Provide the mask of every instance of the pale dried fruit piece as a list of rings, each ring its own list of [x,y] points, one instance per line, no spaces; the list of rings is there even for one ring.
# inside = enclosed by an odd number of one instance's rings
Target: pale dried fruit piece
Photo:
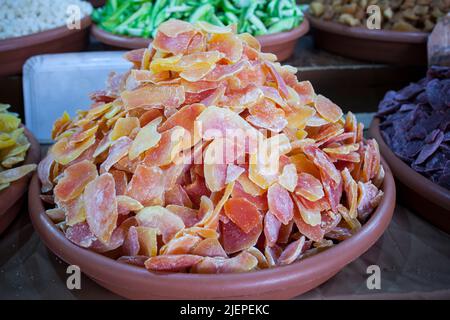
[[[54,159],[52,153],[49,152],[44,159],[42,159],[37,168],[38,177],[39,177],[41,184],[41,193],[45,193],[53,189],[53,184],[51,180],[51,170],[54,163]]]
[[[212,211],[211,208],[212,203],[209,198],[203,197],[201,202],[199,212],[199,216],[201,215],[201,211],[206,211],[206,213],[202,215],[201,221],[196,225],[198,226],[213,229],[213,230],[217,229],[219,221],[219,215],[222,209],[229,198],[234,188],[235,183],[233,182],[226,186],[225,190],[222,197]],[[206,210],[202,210],[203,207],[206,207]],[[205,203],[207,205],[202,205]]]
[[[266,246],[273,247],[277,242],[280,230],[280,228],[282,225],[280,221],[269,211],[265,214],[264,221],[264,233],[266,241]]]
[[[198,236],[189,234],[185,234],[177,238],[174,238],[160,249],[160,254],[168,255],[173,254],[189,254],[202,240],[202,238]],[[197,253],[192,252],[193,255]]]
[[[269,210],[278,220],[284,224],[286,224],[292,219],[293,215],[293,202],[290,196],[288,191],[279,184],[275,182],[268,190],[267,195]]]
[[[227,254],[230,254],[238,252],[254,246],[257,242],[259,237],[262,232],[262,221],[259,222],[250,232],[246,233],[231,221],[226,222],[228,223],[221,223],[221,228],[222,244],[224,249]]]
[[[145,266],[148,270],[155,271],[177,272],[182,271],[195,265],[205,258],[204,257],[188,254],[180,254],[178,255],[161,255],[152,257],[145,261]]]
[[[228,257],[222,246],[218,240],[219,239],[211,238],[207,238],[198,243],[192,251],[192,254],[201,256],[214,257],[221,257],[226,258]]]
[[[310,208],[307,207],[301,197],[293,196],[295,202],[303,220],[306,223],[312,226],[316,226],[321,224],[321,218],[320,209]]]
[[[52,147],[50,152],[52,153],[54,158],[56,162],[60,163],[62,165],[66,165],[70,163],[76,159],[85,151],[90,147],[95,144],[96,140],[95,134],[90,136],[90,137],[83,141],[75,144],[70,143],[70,138],[64,137],[57,141]]]
[[[224,206],[224,210],[227,217],[232,221],[246,233],[250,232],[254,227],[256,225],[260,222],[261,218],[257,208],[255,205],[244,198],[232,198],[227,201]]]
[[[183,149],[189,149],[191,146],[191,141],[186,130],[182,127],[176,126],[162,133],[158,144],[151,148],[146,151],[145,154],[144,163],[149,166],[164,166],[176,161],[179,159],[180,153]]]
[[[13,182],[20,179],[30,173],[37,169],[37,165],[33,164],[27,164],[29,165],[25,165],[18,167],[14,168],[3,171],[0,172],[0,184],[5,184]]]
[[[188,195],[184,189],[180,184],[176,184],[170,189],[165,191],[165,202],[166,206],[169,205],[176,205],[185,207],[190,208],[192,208],[193,204]]]
[[[92,232],[101,242],[106,243],[110,240],[112,234],[116,226],[118,215],[115,188],[115,181],[111,174],[105,172],[86,185],[83,196],[85,202],[86,214],[86,219]]]
[[[341,172],[342,176],[344,185],[344,189],[346,196],[349,213],[350,217],[354,219],[355,218],[357,217],[357,213],[358,193],[358,185],[351,175],[348,169],[346,168]]]
[[[315,102],[315,107],[318,113],[325,119],[333,123],[334,123],[341,119],[343,115],[341,108],[340,108],[330,100],[322,95],[318,95]]]
[[[136,256],[139,254],[140,248],[138,233],[135,226],[131,226],[128,231],[123,244],[122,249],[122,253],[126,256]]]
[[[194,209],[183,206],[175,205],[170,204],[172,205],[167,205],[166,209],[167,209],[181,218],[186,228],[189,228],[193,226],[199,222],[198,213],[198,211]]]
[[[265,99],[258,103],[257,103],[249,108],[250,116],[247,117],[246,120],[255,126],[261,128],[270,130],[270,131],[278,133],[284,129],[288,123],[285,117],[285,112],[281,109],[276,107],[274,102]]]
[[[311,201],[316,201],[322,198],[324,194],[323,188],[321,183],[318,179],[311,175],[307,173],[301,172],[298,177],[298,181],[297,185],[295,189],[295,193]]]
[[[185,226],[182,219],[167,209],[163,207],[159,206],[150,206],[152,207],[147,207],[139,211],[136,217],[140,226],[149,227],[158,229],[161,234],[164,243],[168,243],[178,231],[182,230]]]
[[[73,226],[71,226],[66,229],[65,234],[66,238],[77,245],[82,247],[87,248],[91,247],[92,245],[97,239],[92,232],[91,233],[90,227],[87,222],[83,222],[77,224]]]
[[[211,36],[208,42],[208,50],[216,50],[224,54],[227,60],[234,63],[238,62],[241,58],[243,52],[243,48],[242,43],[235,34],[231,33],[216,33]]]
[[[113,129],[110,134],[110,139],[113,141],[118,139],[121,137],[125,136],[129,136],[135,129],[140,127],[140,123],[138,118],[136,117],[130,117],[126,118],[120,118],[116,121]]]
[[[138,221],[133,217],[129,217],[122,222],[113,232],[110,239],[106,244],[98,240],[94,241],[90,249],[100,253],[108,252],[114,250],[115,250],[123,245],[128,234],[129,229],[136,226]]]
[[[137,233],[139,244],[141,254],[149,257],[153,257],[157,255],[158,246],[157,241],[157,235],[159,234],[159,230],[155,228],[139,226],[135,228]]]
[[[237,180],[241,186],[244,192],[254,197],[263,195],[266,191],[265,190],[261,188],[250,180],[247,174],[242,174]]]
[[[108,156],[100,166],[100,173],[108,172],[111,168],[114,165],[121,159],[127,155],[132,144],[132,140],[126,136],[122,136],[122,137],[116,140],[111,146],[109,151]]]
[[[243,252],[238,255],[232,258],[217,258],[206,257],[198,263],[194,265],[192,271],[196,273],[208,274],[227,273],[232,273],[247,272],[255,269],[258,264],[258,259],[253,255],[247,252]]]
[[[255,195],[255,196],[245,191],[250,189],[245,189],[241,184],[238,179],[235,183],[235,185],[233,189],[232,196],[234,198],[244,198],[256,205],[257,208],[262,211],[267,211],[268,207],[267,198],[263,191],[261,194]],[[243,177],[243,175],[240,176]]]
[[[285,98],[285,99],[289,97],[289,92],[287,88],[288,88],[284,80],[278,72],[275,67],[273,63],[266,61],[265,60],[264,65],[275,80],[278,90],[283,98]]]
[[[149,85],[130,91],[123,91],[121,95],[124,105],[127,110],[131,110],[137,108],[149,108],[160,107],[177,108],[185,101],[185,96],[184,87],[177,85]]]
[[[276,266],[278,258],[281,254],[283,250],[282,249],[282,248],[277,245],[272,246],[274,247],[265,246],[264,255],[265,256],[268,263],[269,267],[273,267]]]
[[[358,194],[357,207],[358,217],[363,220],[374,210],[378,204],[379,199],[377,199],[382,191],[379,191],[377,187],[370,182],[362,183],[364,182],[358,182]]]
[[[123,195],[125,194],[128,182],[127,174],[123,171],[113,169],[109,171],[112,174],[115,181],[116,195]]]
[[[299,210],[301,210],[298,204],[302,205],[301,204],[298,199],[294,196],[294,199],[297,205],[297,206],[294,210],[294,217],[293,217],[295,224],[298,228],[299,232],[306,236],[309,239],[313,241],[319,241],[323,238],[325,233],[324,232],[320,226],[320,223],[313,226],[305,222]],[[303,205],[302,208],[303,210]]]
[[[164,192],[164,179],[163,172],[160,168],[156,167],[150,167],[143,165],[138,165],[131,180],[130,181],[127,187],[126,195],[127,195],[135,199],[145,206],[162,204],[164,199],[163,200]]]
[[[293,193],[297,185],[299,177],[298,178],[297,170],[295,164],[288,164],[283,167],[283,169],[281,175],[280,175],[278,180],[279,184],[287,190]]]
[[[191,104],[183,107],[161,124],[158,130],[161,132],[166,131],[176,126],[180,126],[187,130],[190,134],[193,140],[192,145],[196,144],[198,141],[195,140],[199,134],[196,130],[196,126],[195,121],[200,114],[205,110],[205,106],[201,104]]]
[[[119,214],[127,214],[132,211],[132,212],[136,212],[139,211],[144,208],[142,204],[138,201],[128,196],[124,195],[118,195],[116,199],[117,199],[117,203],[118,209]]]
[[[65,220],[65,212],[63,209],[59,208],[52,208],[54,209],[49,209],[45,211],[45,213],[55,224],[61,222]]]
[[[293,263],[293,262],[299,258],[301,254],[305,244],[305,238],[303,235],[301,238],[289,244],[283,251],[279,257],[277,261],[278,266],[279,265],[285,265]]]
[[[141,128],[132,143],[129,150],[129,155],[130,160],[134,160],[141,154],[151,148],[155,146],[159,142],[161,138],[161,134],[157,132],[157,127],[161,122],[163,118],[157,118],[145,126],[146,127]]]
[[[86,210],[85,203],[83,195],[80,195],[80,196],[71,200],[66,202],[60,203],[60,207],[65,210],[66,220],[66,225],[71,226],[72,226],[78,223],[83,222],[86,220]]]
[[[245,168],[232,164],[228,164],[227,166],[226,173],[226,177],[225,184],[228,184],[235,181],[245,172]]]
[[[244,154],[243,146],[234,143],[234,141],[225,138],[216,138],[207,146],[204,155],[204,176],[207,187],[213,192],[222,190],[226,186],[227,170],[228,164],[233,163],[238,156]]]

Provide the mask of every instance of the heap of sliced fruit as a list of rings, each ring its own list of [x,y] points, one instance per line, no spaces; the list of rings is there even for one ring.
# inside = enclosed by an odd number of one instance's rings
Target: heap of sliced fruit
[[[52,135],[56,142],[38,168],[44,200],[57,206],[46,212],[62,229],[69,240],[78,245],[99,252],[113,251],[119,261],[144,266],[151,271],[176,271],[204,273],[241,272],[288,264],[325,249],[349,237],[359,229],[377,206],[384,193],[379,189],[385,177],[376,141],[362,139],[363,125],[350,113],[344,118],[340,108],[324,96],[316,95],[309,81],[298,82],[295,68],[278,64],[274,55],[260,52],[260,44],[249,34],[235,34],[231,28],[215,26],[201,22],[194,25],[176,19],[162,24],[150,48],[131,51],[124,56],[135,65],[126,75],[111,75],[106,90],[92,94],[93,106],[72,119],[66,114],[55,122]]]
[[[11,183],[20,179],[36,169],[36,164],[30,164],[28,165],[16,166],[25,160],[30,144],[24,133],[24,127],[20,126],[21,121],[17,114],[8,111],[10,105],[4,104],[0,104],[0,191],[1,191],[9,187]]]

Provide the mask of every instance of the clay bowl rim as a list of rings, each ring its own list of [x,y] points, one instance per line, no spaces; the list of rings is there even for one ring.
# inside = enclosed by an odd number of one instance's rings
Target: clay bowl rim
[[[369,131],[370,136],[376,139],[379,145],[381,154],[392,168],[394,174],[402,183],[440,207],[442,207],[449,211],[450,211],[450,192],[444,188],[433,182],[419,173],[415,171],[398,157],[395,154],[385,142],[381,134],[379,126],[381,122],[379,118],[374,117],[370,126]]]
[[[212,274],[164,273],[150,272],[144,268],[118,262],[101,254],[90,251],[79,247],[67,240],[64,235],[45,214],[43,204],[39,196],[40,192],[40,184],[35,172],[30,185],[29,194],[29,212],[34,227],[48,248],[63,260],[69,263],[79,265],[83,272],[97,281],[104,283],[111,283],[110,279],[114,279],[114,284],[126,284],[140,286],[144,283],[150,287],[166,287],[172,289],[183,287],[190,288],[204,281],[214,281],[207,283],[219,285],[222,291],[217,291],[217,297],[229,297],[229,292],[238,287],[242,289],[252,290],[266,285],[266,292],[274,292],[281,287],[285,289],[299,287],[298,279],[302,279],[307,283],[317,281],[318,275],[328,275],[327,279],[335,274],[348,264],[356,259],[368,250],[381,236],[387,228],[391,220],[395,207],[396,192],[394,179],[387,163],[382,159],[386,174],[382,189],[385,194],[377,209],[359,232],[350,238],[323,252],[290,265],[244,273],[228,274]],[[162,297],[171,298],[178,295],[166,295]],[[237,297],[245,297],[244,293]]]
[[[148,47],[148,45],[154,40],[151,38],[133,37],[114,34],[103,29],[94,23],[91,29],[91,33],[98,41],[111,46],[130,49],[136,49]],[[288,31],[258,36],[255,37],[260,43],[262,47],[282,44],[299,38],[306,34],[310,28],[309,20],[305,17],[302,23],[298,26]]]
[[[80,20],[80,29],[68,29],[65,25],[51,29],[35,33],[28,35],[0,40],[0,52],[3,52],[21,49],[38,44],[47,42],[56,39],[65,37],[70,35],[76,32],[80,32],[89,27],[92,23],[91,19],[89,15],[87,15]]]
[[[341,24],[337,22],[329,21],[325,21],[319,18],[313,17],[309,12],[305,12],[305,15],[311,23],[312,28],[318,29],[322,31],[339,35],[351,38],[389,42],[402,43],[425,43],[430,33],[424,32],[404,32],[389,30],[371,30],[361,27],[352,27]]]
[[[0,191],[0,219],[2,219],[2,216],[7,213],[8,210],[14,206],[16,202],[21,200],[21,198],[25,193],[28,187],[28,183],[31,177],[31,173],[27,175],[16,181],[12,182],[10,186],[4,190]],[[24,126],[24,132],[30,144],[30,147],[27,152],[27,155],[24,162],[19,165],[33,164],[33,163],[37,164],[40,160],[40,146],[38,142],[31,132]]]

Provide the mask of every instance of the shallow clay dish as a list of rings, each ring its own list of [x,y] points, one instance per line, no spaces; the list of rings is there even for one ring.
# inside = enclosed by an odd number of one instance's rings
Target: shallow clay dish
[[[31,182],[29,192],[29,211],[32,222],[36,230],[48,248],[67,263],[78,265],[85,274],[102,286],[121,296],[134,299],[285,299],[294,297],[318,286],[332,277],[349,263],[357,258],[369,249],[382,234],[390,222],[395,206],[395,184],[389,167],[383,162],[386,172],[384,184],[382,189],[385,193],[383,200],[370,219],[357,234],[328,250],[290,265],[246,273],[234,274],[222,274],[212,275],[177,273],[152,273],[143,268],[120,263],[107,257],[79,247],[71,243],[45,214],[43,204],[39,196],[40,192],[40,183],[35,173]]]
[[[22,206],[26,201],[26,197],[24,196],[28,188],[28,184],[32,175],[30,174],[12,183],[9,187],[1,191],[0,192],[0,234],[5,230],[18,214],[22,208]],[[31,145],[28,151],[24,164],[29,164],[38,163],[40,159],[40,148],[39,144],[32,134],[25,128],[25,133]]]
[[[370,136],[377,140],[380,148],[381,153],[388,163],[392,170],[397,181],[397,185],[399,197],[403,200],[403,204],[435,225],[450,234],[450,191],[434,183],[430,180],[415,171],[408,165],[395,155],[384,141],[381,135],[379,127],[379,118],[374,118],[370,127],[369,132]]]
[[[387,30],[371,30],[361,27],[350,27],[336,22],[324,21],[307,14],[307,17],[310,21],[314,36],[316,45],[328,51],[344,56],[365,61],[407,65],[427,65],[427,45],[428,33],[422,32],[402,32]]]
[[[60,27],[25,36],[2,40],[0,40],[0,76],[7,76],[21,73],[23,64],[29,57],[40,54],[53,53],[59,53],[75,51],[82,51],[86,46],[88,42],[88,28],[92,22],[88,15],[80,21],[81,29],[77,30],[70,30],[65,26]]]
[[[276,54],[279,61],[285,60],[293,54],[297,40],[309,31],[309,23],[307,19],[303,19],[305,20],[297,27],[289,31],[261,36],[256,37],[261,44],[263,52],[268,52]],[[93,25],[91,31],[93,36],[98,40],[103,43],[116,48],[137,49],[147,47],[151,43],[152,39],[147,39],[145,38],[116,35],[106,31],[95,25]]]

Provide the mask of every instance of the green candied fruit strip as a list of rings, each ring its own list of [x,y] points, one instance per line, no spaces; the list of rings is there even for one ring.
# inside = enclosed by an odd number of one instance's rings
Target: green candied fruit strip
[[[279,21],[274,24],[268,29],[268,33],[276,33],[286,31],[292,29],[295,25],[295,17],[290,17],[292,18],[286,18]]]

